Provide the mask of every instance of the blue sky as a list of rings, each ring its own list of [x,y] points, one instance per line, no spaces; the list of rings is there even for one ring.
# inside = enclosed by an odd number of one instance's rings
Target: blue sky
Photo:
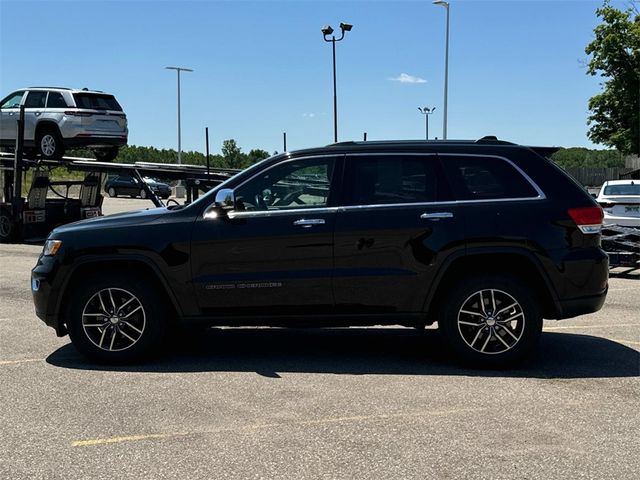
[[[163,68],[171,64],[195,69],[182,75],[182,150],[204,150],[204,127],[209,126],[212,152],[218,152],[223,139],[235,138],[245,152],[253,148],[282,151],[282,132],[287,131],[289,150],[327,144],[333,140],[331,46],[323,41],[319,28],[328,23],[336,29],[342,20],[355,26],[337,46],[339,140],[359,140],[366,130],[369,139],[424,138],[424,119],[417,106],[437,107],[430,119],[430,135],[441,137],[445,10],[426,0],[404,1],[113,1],[0,0],[0,88],[2,96],[17,88],[32,85],[84,86],[114,93],[128,114],[131,144],[176,148],[176,73]],[[567,146],[592,146],[586,136],[587,100],[599,90],[598,80],[586,75],[584,46],[591,40],[599,1],[517,1],[451,0],[451,25],[448,138],[477,138],[489,134],[520,143]],[[422,84],[392,80],[402,74],[426,80]],[[622,9],[626,2],[613,2]]]

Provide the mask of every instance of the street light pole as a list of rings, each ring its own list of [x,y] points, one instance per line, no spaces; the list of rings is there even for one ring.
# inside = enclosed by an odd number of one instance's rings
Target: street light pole
[[[435,107],[430,108],[428,107],[418,107],[418,111],[425,116],[425,139],[428,140],[429,138],[429,115],[433,114],[434,110],[435,112]]]
[[[343,40],[346,31],[351,31],[353,25],[345,23],[340,23],[341,35],[338,39],[331,33],[335,32],[331,26],[324,26],[321,30],[325,42],[332,42],[333,74],[333,102],[334,124],[334,142],[338,142],[337,117],[337,93],[336,70],[336,42]],[[331,38],[326,38],[331,34]]]
[[[181,94],[180,75],[181,71],[192,72],[194,71],[188,68],[167,66],[165,69],[176,70],[177,74],[177,119],[178,141],[178,164],[181,164]]]
[[[445,62],[444,85],[444,102],[443,125],[443,139],[447,140],[447,126],[448,118],[447,120],[448,106],[448,74],[449,52],[449,18],[450,6],[448,2],[443,0],[435,0],[432,4],[443,6],[446,10],[446,22],[445,45]]]

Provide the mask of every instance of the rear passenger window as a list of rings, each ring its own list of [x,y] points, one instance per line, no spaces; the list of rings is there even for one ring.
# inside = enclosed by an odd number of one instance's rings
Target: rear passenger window
[[[61,93],[57,92],[49,92],[47,103],[47,108],[64,108],[68,107],[65,100]]]
[[[368,205],[406,203],[423,203],[447,200],[451,199],[451,195],[435,155],[430,156],[420,155],[391,155],[387,156],[354,156],[348,158],[346,176],[344,205]]]
[[[456,199],[461,200],[476,200],[537,197],[538,193],[528,180],[510,163],[502,159],[494,157],[466,156],[456,156],[442,155],[442,161],[453,186]]]
[[[43,108],[45,105],[46,96],[47,92],[45,91],[32,91],[28,93],[28,95],[25,104],[25,108]]]

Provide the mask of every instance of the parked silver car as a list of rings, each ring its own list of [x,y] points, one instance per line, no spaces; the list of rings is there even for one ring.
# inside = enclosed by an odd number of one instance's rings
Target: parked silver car
[[[113,160],[117,155],[119,147],[127,143],[128,132],[126,115],[113,95],[99,91],[52,87],[32,87],[15,91],[4,98],[0,103],[0,145],[6,147],[15,147],[17,131],[16,127],[21,105],[25,106],[25,148],[34,150],[44,158],[55,159],[62,157],[66,149],[76,147],[92,148],[98,160],[107,161]]]

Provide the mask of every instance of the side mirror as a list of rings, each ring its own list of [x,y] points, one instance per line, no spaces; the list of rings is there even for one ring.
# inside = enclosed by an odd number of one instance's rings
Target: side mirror
[[[204,214],[204,218],[207,219],[216,218],[235,208],[235,194],[233,189],[220,189],[216,194],[214,202],[211,206],[207,208]]]
[[[598,197],[598,194],[594,193],[591,193],[591,196],[595,199],[599,198]]]
[[[224,210],[230,210],[235,208],[235,194],[233,189],[220,189],[216,194],[214,204],[217,208]]]

